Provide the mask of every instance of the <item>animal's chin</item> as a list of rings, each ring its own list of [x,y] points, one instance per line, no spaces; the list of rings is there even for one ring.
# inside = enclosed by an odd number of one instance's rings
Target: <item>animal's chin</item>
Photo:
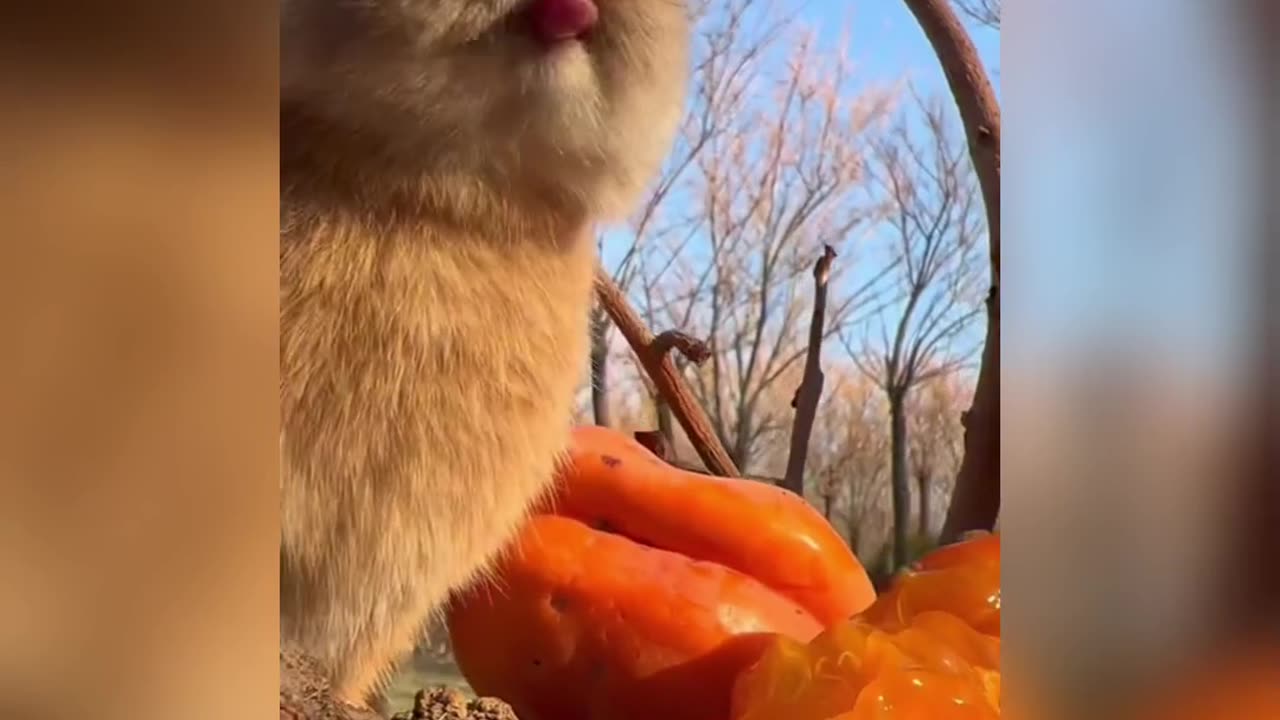
[[[591,58],[584,49],[568,47],[545,59],[539,66],[531,68],[524,78],[518,96],[508,96],[513,106],[533,121],[522,125],[536,127],[559,147],[568,142],[570,147],[577,145],[573,140],[582,135],[593,135],[599,132],[602,115],[607,113],[602,87]],[[589,145],[594,145],[596,140],[593,136]]]
[[[568,39],[549,44],[539,44],[534,50],[534,63],[543,75],[551,79],[557,74],[566,72],[579,73],[590,69],[591,63],[588,44],[584,41],[579,39]]]
[[[599,219],[613,220],[618,213],[625,213],[632,194],[625,181],[633,174],[610,137],[581,128],[571,132],[560,132],[538,129],[527,134],[519,159],[512,166],[513,171],[528,178],[535,185],[547,190],[567,204]]]

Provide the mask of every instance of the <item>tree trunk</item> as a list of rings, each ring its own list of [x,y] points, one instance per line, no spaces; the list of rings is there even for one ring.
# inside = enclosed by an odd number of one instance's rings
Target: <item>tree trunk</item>
[[[592,314],[590,361],[592,404],[594,423],[607,428],[610,424],[608,394],[608,333],[609,325],[607,317],[603,312]]]
[[[905,398],[905,392],[890,392],[889,397],[891,424],[891,478],[893,517],[893,554],[894,572],[910,563],[909,531],[910,509],[910,499]]]
[[[747,472],[750,449],[749,445],[752,432],[751,418],[749,414],[743,413],[736,431],[736,436],[732,444],[731,457],[734,463],[743,474]]]
[[[998,287],[993,287],[987,300],[988,324],[974,399],[970,410],[961,417],[964,430],[964,455],[940,538],[941,543],[956,542],[964,532],[974,530],[992,530],[1000,511],[1000,441],[999,428],[1000,330]]]
[[[815,301],[812,314],[805,364],[801,382],[791,403],[796,412],[794,418],[788,458],[784,478],[783,487],[801,497],[805,496],[804,485],[805,469],[812,432],[824,383],[824,374],[821,368],[821,353],[828,282],[831,264],[836,256],[832,247],[826,244],[823,254],[815,264]],[[826,518],[830,520],[831,493],[828,493]]]
[[[930,492],[931,485],[930,480],[930,473],[921,469],[916,472],[917,487],[919,495],[919,536],[928,537],[931,533],[931,515]]]
[[[1000,503],[999,448],[1000,422],[1000,383],[999,360],[1000,317],[999,307],[1001,227],[1000,218],[1000,108],[975,46],[947,0],[905,0],[937,55],[965,128],[971,157],[982,192],[985,207],[990,250],[991,290],[987,302],[988,325],[978,378],[971,407],[965,417],[964,454],[940,538],[943,543],[954,542],[966,530],[991,530],[998,516]]]

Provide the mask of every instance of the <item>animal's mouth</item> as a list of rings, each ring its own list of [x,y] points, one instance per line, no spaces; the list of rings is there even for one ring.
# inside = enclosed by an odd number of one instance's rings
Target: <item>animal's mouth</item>
[[[529,0],[520,15],[530,33],[535,39],[549,48],[557,47],[566,44],[586,41],[598,25],[599,13],[595,0]]]

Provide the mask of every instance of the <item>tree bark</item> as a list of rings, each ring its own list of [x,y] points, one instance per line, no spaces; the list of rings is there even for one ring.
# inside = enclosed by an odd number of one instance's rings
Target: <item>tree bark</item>
[[[963,533],[973,530],[993,530],[1000,508],[999,388],[1000,358],[999,304],[997,289],[993,288],[987,302],[989,310],[988,326],[973,403],[969,411],[963,416],[965,453],[939,542],[948,543],[957,541]]]
[[[592,318],[590,360],[592,407],[595,424],[604,427],[610,427],[610,417],[608,397],[608,325],[607,316],[602,312],[593,312]]]
[[[941,537],[942,542],[952,542],[968,530],[991,530],[999,513],[1000,486],[999,467],[999,362],[1000,206],[1000,111],[995,95],[975,46],[947,0],[904,0],[920,25],[938,57],[965,128],[970,154],[984,198],[990,247],[991,289],[987,304],[988,325],[974,400],[965,420],[965,452]]]
[[[891,480],[893,519],[893,572],[909,564],[910,560],[910,500],[905,393],[899,391],[890,393],[889,399],[891,422]]]
[[[752,417],[750,413],[741,413],[740,419],[733,442],[733,448],[731,452],[731,456],[734,463],[742,472],[746,472],[748,468],[751,454],[751,437],[754,433],[754,428],[752,424]]]
[[[917,20],[938,57],[965,128],[971,157],[983,195],[988,223],[993,281],[998,287],[1000,246],[1000,108],[977,49],[948,0],[903,0]]]

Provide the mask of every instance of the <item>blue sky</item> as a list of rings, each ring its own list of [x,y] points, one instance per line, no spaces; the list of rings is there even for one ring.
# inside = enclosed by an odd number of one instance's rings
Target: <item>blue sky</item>
[[[801,0],[775,0],[777,9],[795,13],[799,22],[817,30],[818,42],[828,48],[845,39],[854,73],[850,91],[857,94],[860,85],[883,87],[901,81],[908,81],[923,95],[941,93],[949,99],[944,76],[932,49],[915,19],[901,0]],[[980,27],[972,27],[972,36],[989,70],[999,66],[1000,38],[996,31]],[[857,271],[848,277],[846,282],[861,283],[876,269],[879,260],[859,249]],[[609,233],[605,247],[605,264],[611,264],[625,252],[629,244],[628,236]],[[971,342],[980,340],[985,323],[974,323]],[[999,94],[999,78],[992,73],[992,81]],[[959,129],[958,116],[953,116]],[[954,105],[947,106],[954,113]]]
[[[1002,110],[1018,120],[1005,130],[1004,227],[1018,241],[1005,247],[1005,301],[1005,335],[1020,342],[1004,346],[1008,358],[1063,356],[1091,341],[1161,347],[1185,359],[1221,363],[1221,352],[1238,352],[1248,310],[1240,303],[1249,261],[1247,240],[1259,235],[1248,206],[1249,174],[1261,161],[1250,140],[1261,128],[1250,125],[1242,114],[1255,91],[1242,81],[1249,77],[1231,56],[1240,43],[1226,22],[1229,6],[1185,0],[1118,2],[1086,0],[1075,4],[1024,3],[1004,53],[1017,60],[1003,67],[999,33],[974,27],[971,34],[989,68],[999,96],[1003,79],[1018,87]],[[808,0],[798,6],[800,19],[818,28],[829,43],[847,30],[859,80],[881,84],[908,77],[923,91],[945,92],[945,80],[927,41],[902,0]],[[627,237],[609,241],[605,260],[625,252]],[[797,8],[792,0],[776,0],[782,7]]]
[[[945,80],[932,49],[920,28],[902,0],[810,0],[798,4],[802,17],[820,29],[825,40],[837,40],[842,31],[847,31],[851,40],[851,55],[867,78],[884,81],[906,76],[910,78],[923,91],[939,91],[945,89]],[[971,35],[989,69],[999,65],[1000,38],[996,31],[971,26]],[[999,93],[999,79],[993,75],[992,80]]]

